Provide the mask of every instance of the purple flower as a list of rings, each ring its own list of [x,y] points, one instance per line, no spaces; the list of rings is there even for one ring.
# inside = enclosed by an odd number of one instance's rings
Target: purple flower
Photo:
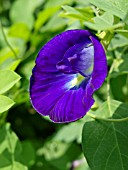
[[[98,89],[102,84],[107,74],[107,66],[105,53],[103,48],[101,44],[96,36],[90,32],[86,30],[70,30],[56,36],[45,45],[40,50],[36,60],[36,64],[32,71],[32,75],[30,81],[30,95],[31,101],[33,106],[37,112],[44,116],[49,115],[50,119],[55,122],[61,123],[75,121],[83,117],[91,107],[94,103],[94,99],[92,97],[94,91]]]

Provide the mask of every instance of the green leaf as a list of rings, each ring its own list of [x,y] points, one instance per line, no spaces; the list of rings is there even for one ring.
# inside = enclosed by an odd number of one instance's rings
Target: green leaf
[[[31,60],[31,61],[24,63],[23,67],[22,65],[21,74],[22,74],[29,80],[31,75],[31,71],[34,66],[35,62],[34,64],[34,60]]]
[[[112,95],[115,100],[118,100],[124,102],[128,102],[128,82],[127,84],[128,78],[128,74],[121,75],[119,71],[119,75],[118,73],[114,74],[115,78],[112,77],[110,86]],[[118,93],[117,91],[118,88]]]
[[[65,27],[66,26],[66,22],[64,18],[58,17],[58,13],[55,14],[51,17],[53,18],[50,18],[46,25],[45,25],[41,28],[41,32],[55,32],[59,31]],[[54,24],[55,23],[57,24]]]
[[[91,170],[88,165],[85,159],[83,160],[79,160],[82,162],[76,162],[76,167],[74,167],[74,170]]]
[[[50,142],[46,142],[46,143],[42,148],[38,149],[38,156],[39,154],[42,158],[44,155],[44,157],[48,163],[54,167],[56,168],[54,169],[61,170],[65,170],[70,169],[71,165],[71,161],[72,162],[76,159],[77,159],[80,154],[81,154],[81,150],[78,145],[77,145],[73,143],[68,143],[52,141],[48,141]]]
[[[128,29],[128,12],[127,10],[127,14],[126,14],[124,19],[123,20],[124,24],[125,23],[127,24],[125,25]],[[128,38],[128,35],[127,36]]]
[[[61,27],[65,25],[65,22],[59,19],[58,15],[57,15],[61,7],[61,5],[68,4],[72,4],[70,3],[74,0],[56,0],[53,4],[53,2],[54,1],[50,0],[45,4],[45,8],[41,11],[38,14],[36,22],[35,20],[35,24],[34,26],[36,31],[38,31],[42,26],[42,30],[40,31],[49,31],[46,29],[49,29],[49,25],[50,27],[52,23],[52,25],[51,29],[53,30],[54,27],[54,31],[59,25],[59,28],[63,28]],[[53,18],[54,17],[53,21],[52,21],[49,23],[48,21]],[[45,26],[44,24],[47,20],[48,24],[48,25],[46,24]]]
[[[3,95],[0,95],[0,113],[4,113],[2,112],[6,111],[14,105],[14,101],[7,97]]]
[[[73,141],[77,140],[78,144],[79,143],[81,142],[81,138],[83,125],[84,124],[83,121],[77,121],[79,122],[74,122],[70,124],[63,126],[57,133],[54,137],[54,140],[57,141],[63,141],[67,143],[73,142]],[[69,135],[66,134],[71,134]]]
[[[91,18],[94,17],[93,11],[90,7],[82,8],[77,8],[71,7],[67,5],[65,5],[61,7],[63,8],[65,12],[62,12],[60,15],[61,17],[72,18],[76,19],[79,20],[77,19],[81,20],[85,21],[85,20],[89,21],[90,20],[91,22]]]
[[[114,30],[115,32],[123,35],[123,36],[128,38],[128,30],[122,29],[123,30],[119,29],[121,30],[117,29],[119,30]]]
[[[45,1],[43,0],[32,0],[34,1],[30,0],[17,0],[19,1],[14,1],[14,3],[12,5],[10,12],[10,17],[13,22],[13,23],[18,22],[22,22],[26,24],[30,29],[32,29],[34,22],[34,17],[33,13],[36,7],[37,7],[43,3]]]
[[[13,38],[8,35],[8,31],[9,29],[5,27],[4,30],[6,37],[9,43],[13,48],[13,49],[17,55],[18,56],[22,56],[25,51],[25,41],[23,39],[19,38],[14,38],[13,36]],[[5,42],[5,45],[2,46],[6,48],[3,48],[1,53],[0,54],[0,64],[2,59],[2,62],[4,60],[7,58],[15,58],[15,56],[7,45]],[[2,34],[1,38],[3,36]],[[1,57],[2,55],[2,58]]]
[[[47,2],[45,5],[46,8],[48,8],[52,6],[55,7],[59,6],[60,7],[65,4],[67,4],[67,5],[72,3],[74,0],[55,0],[53,4],[53,0],[50,0],[48,1]]]
[[[30,35],[30,31],[27,25],[23,23],[16,23],[12,25],[9,30],[8,33],[9,36],[14,37],[20,38],[26,41],[29,39]]]
[[[3,34],[1,33],[0,36],[0,45],[2,48],[1,52],[0,53],[0,63],[4,58],[3,57],[7,58],[5,57],[9,56],[7,57],[13,57],[14,58],[15,57],[14,54],[7,45],[4,38]],[[8,32],[9,28],[5,27],[3,27],[5,35],[9,43],[13,48],[14,49],[16,54],[18,55],[18,47],[22,45],[20,44],[24,41],[22,39],[22,42],[20,38],[20,40],[15,38],[12,38],[8,36]],[[1,58],[2,55],[2,60]],[[0,31],[1,32],[1,28]]]
[[[34,26],[36,31],[39,30],[42,25],[53,15],[55,14],[53,13],[56,13],[60,7],[51,7],[53,8],[48,8],[44,9],[38,13],[37,20],[35,21],[35,25]]]
[[[23,141],[22,144],[23,152],[22,150],[22,155],[24,159],[25,164],[29,167],[31,167],[35,162],[35,152],[32,144],[28,141]]]
[[[4,61],[0,64],[0,70],[6,70],[4,69],[15,71],[15,70],[20,63],[21,61],[21,59],[17,59],[17,60],[10,57]]]
[[[123,36],[124,35],[116,34],[112,40],[108,49],[109,50],[113,50],[117,48],[117,47],[121,47],[128,46],[128,38],[127,38]]]
[[[95,119],[90,118],[85,124],[83,129],[82,142],[83,151],[84,153],[91,170],[127,170],[128,156],[128,146],[127,148],[128,142],[128,122],[110,122],[94,120]],[[109,101],[111,102],[106,102],[102,105],[100,109],[99,109],[95,112],[95,116],[106,118],[110,118],[117,119],[124,118],[128,117],[128,105],[122,103],[114,100]]]
[[[94,30],[109,30],[113,29],[117,26],[119,25],[117,24],[118,25],[113,25],[114,18],[112,14],[108,12],[105,12],[103,15],[94,17],[94,19],[93,17],[94,23],[85,21],[84,23],[85,25],[86,26]]]
[[[16,73],[14,71],[8,70],[0,70],[0,76],[1,80],[0,87],[0,94],[4,93],[10,89],[10,88],[14,86],[14,84],[18,82],[20,80],[20,76]]]
[[[128,10],[128,1],[126,0],[115,0],[117,1],[113,0],[104,0],[106,1],[100,0],[89,0],[89,2],[101,9],[105,11],[109,12],[114,15],[122,19],[124,19],[127,14]]]
[[[122,58],[116,59],[115,62],[112,74],[109,76],[113,77],[116,77],[123,74],[128,74],[128,59],[127,55],[123,55]]]
[[[14,61],[6,68],[11,70],[14,71],[20,63],[21,61],[22,60],[18,59]]]
[[[5,125],[0,128],[0,135],[1,133],[0,138],[0,160],[3,160],[1,161],[0,162],[0,169],[3,170],[11,170],[9,169],[15,170],[19,170],[17,169],[23,170],[27,170],[27,168],[24,164],[22,160],[22,148],[20,143],[17,137],[14,132],[13,133],[10,129],[10,125],[8,124]]]
[[[2,64],[3,63],[7,61],[5,60],[12,59],[14,60],[15,58],[14,53],[7,47],[3,48],[0,52],[0,68]]]

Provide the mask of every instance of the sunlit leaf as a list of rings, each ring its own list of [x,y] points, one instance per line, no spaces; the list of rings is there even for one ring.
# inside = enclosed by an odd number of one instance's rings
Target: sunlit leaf
[[[9,36],[14,37],[20,38],[26,41],[28,40],[30,35],[30,31],[26,24],[22,23],[16,23],[10,27],[9,32],[8,31]]]
[[[11,88],[14,84],[20,80],[20,76],[16,73],[14,71],[8,70],[0,70],[0,76],[1,80],[0,87],[0,94],[4,93]]]
[[[88,0],[90,3],[98,7],[99,8],[111,13],[116,16],[121,17],[119,18],[124,19],[128,11],[128,1],[126,0],[115,0],[117,1],[113,0],[104,0],[106,1],[100,0]]]
[[[47,3],[45,5],[46,8],[48,8],[52,6],[54,7],[61,6],[65,4],[67,4],[67,5],[72,3],[74,0],[55,0],[53,4],[53,0],[51,0],[47,1]]]
[[[54,32],[59,31],[65,27],[66,26],[66,22],[64,18],[58,16],[58,13],[55,14],[51,17],[53,18],[50,18],[46,25],[45,25],[41,28],[41,32]]]
[[[10,12],[10,16],[11,20],[15,23],[16,22],[22,22],[28,25],[29,28],[32,29],[34,22],[34,17],[33,13],[36,7],[38,7],[42,2],[43,4],[44,0],[32,0],[34,1],[29,0],[25,1],[27,0],[17,0],[19,1],[14,1],[14,2],[11,8]]]
[[[14,101],[7,97],[3,95],[0,95],[0,113],[4,113],[2,112],[6,111],[14,105]]]
[[[75,8],[65,5],[61,7],[64,9],[64,10],[65,11],[60,14],[61,17],[72,18],[85,21],[88,20],[86,21],[90,21],[94,16],[92,9],[90,7],[82,8]]]
[[[10,66],[6,69],[9,69],[13,71],[15,70],[20,63],[21,61],[22,60],[18,59],[14,61],[9,65]]]
[[[7,46],[6,48],[2,48],[2,50],[0,52],[0,65],[4,62],[9,59],[13,59],[14,61],[15,57],[14,54]],[[15,50],[16,54],[17,54],[17,53]]]
[[[22,60],[18,59],[17,60],[9,57],[9,58],[5,60],[5,61],[0,64],[0,69],[2,70],[6,70],[4,69],[15,71],[15,70],[20,63],[21,61]]]
[[[54,7],[52,8],[46,8],[46,9],[39,12],[37,18],[37,19],[34,26],[35,28],[35,30],[39,30],[42,25],[59,9],[59,7]]]
[[[8,32],[9,30],[10,29],[6,27],[2,28],[4,29],[4,32],[7,40],[10,45],[13,49],[17,55],[18,57],[22,57],[23,54],[26,49],[25,45],[25,41],[23,39],[9,36]],[[2,40],[2,42],[1,41],[0,45],[2,44],[2,49],[0,53],[0,63],[5,60],[7,59],[5,58],[15,58],[15,56],[13,52],[7,44],[4,39],[3,35],[1,36],[0,37],[1,37],[0,40]]]
[[[94,22],[90,22],[86,21],[84,22],[85,26],[86,26],[94,30],[108,30],[116,28],[115,27],[115,25],[113,25],[114,18],[112,14],[108,12],[105,12],[103,15],[99,16],[97,16],[93,18]]]

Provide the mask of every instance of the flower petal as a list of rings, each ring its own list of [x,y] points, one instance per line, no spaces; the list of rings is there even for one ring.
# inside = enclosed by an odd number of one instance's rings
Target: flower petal
[[[30,81],[30,90],[31,102],[33,106],[37,112],[43,115],[49,115],[49,113],[52,108],[55,104],[60,98],[68,89],[66,85],[70,80],[74,78],[74,75],[70,75],[66,76],[64,74],[54,75],[50,76],[52,75],[46,76],[48,75],[37,74],[39,73],[36,66],[34,68],[34,73],[36,73],[32,75]],[[37,75],[39,76],[36,76]]]
[[[36,64],[32,72],[32,75],[30,81],[30,96],[32,104],[36,111],[42,115],[49,115],[52,121],[60,123],[69,122],[74,121],[83,117],[90,108],[94,102],[94,100],[92,97],[93,92],[101,86],[105,78],[107,73],[106,58],[104,50],[97,37],[88,31],[84,30],[70,30],[58,35],[48,42],[40,51],[38,55],[36,60]],[[90,41],[93,45],[87,49],[77,53],[78,48],[79,44],[90,44]],[[77,59],[73,64],[70,59],[70,54],[78,54]],[[86,74],[90,76],[86,78],[80,72],[84,72]],[[69,74],[61,72],[65,69]],[[75,67],[71,71],[70,67]],[[93,70],[92,67],[92,58],[93,60]],[[78,68],[79,72],[75,72]],[[61,66],[60,70],[58,68]]]
[[[66,74],[71,74],[80,73],[85,77],[91,74],[93,69],[94,57],[94,48],[92,44],[90,38],[88,41],[83,43],[77,44],[68,49],[64,55],[63,59],[58,63],[57,64],[57,69],[65,73]],[[91,70],[90,68],[91,66]]]
[[[70,30],[56,36],[45,45],[42,48],[39,53],[36,60],[36,64],[41,73],[57,73],[58,71],[56,67],[56,64],[60,61],[61,61],[65,53],[70,47],[76,45],[74,44],[79,44],[79,43],[88,41],[89,37],[92,34],[88,31],[84,30]]]
[[[92,75],[90,81],[88,82],[87,89],[87,96],[92,95],[94,91],[101,87],[101,86],[103,83],[107,75],[107,62],[105,52],[103,47],[96,36],[95,37],[94,35],[89,38],[91,39],[94,46],[94,66]],[[88,100],[87,98],[84,100]]]
[[[83,88],[80,88],[76,90],[70,90],[65,93],[64,94],[58,101],[53,108],[50,113],[50,118],[55,122],[60,123],[64,123],[68,122],[75,121],[78,119],[82,118],[85,114],[87,106],[86,108],[86,102],[83,101],[85,93],[85,92]],[[90,110],[90,107],[89,108]]]

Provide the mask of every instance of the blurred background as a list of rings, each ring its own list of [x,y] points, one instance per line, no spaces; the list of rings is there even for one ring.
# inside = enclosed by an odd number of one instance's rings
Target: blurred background
[[[81,145],[81,138],[82,128],[85,122],[84,118],[76,122],[68,124],[54,124],[46,117],[42,117],[32,108],[29,97],[29,80],[33,66],[34,66],[36,57],[40,48],[49,40],[57,34],[69,29],[89,29],[94,33],[98,33],[99,27],[93,26],[84,21],[91,22],[92,18],[96,16],[98,10],[87,1],[81,0],[0,0],[0,17],[1,21],[0,38],[0,70],[8,69],[16,72],[22,78],[9,90],[4,94],[16,103],[8,111],[8,109],[0,114],[0,161],[0,170],[11,170],[9,169],[12,165],[14,170],[23,170],[28,168],[30,170],[89,170],[89,168],[84,157],[83,157]],[[126,84],[128,83],[128,76],[124,74],[119,74],[116,70],[119,66],[123,71],[127,71],[127,65],[120,66],[121,60],[116,66],[111,83],[111,90],[112,88],[111,96],[117,100],[128,103],[128,93]],[[122,48],[124,51],[123,55],[126,56],[128,40],[123,34],[116,34],[116,35],[108,49],[107,55],[108,65],[108,69],[116,55],[119,59],[122,54]],[[102,102],[106,100],[106,81],[101,88],[94,95],[96,102],[92,109],[92,110],[96,110]],[[9,148],[9,152],[3,152],[3,147]],[[12,149],[13,146],[16,149]]]

